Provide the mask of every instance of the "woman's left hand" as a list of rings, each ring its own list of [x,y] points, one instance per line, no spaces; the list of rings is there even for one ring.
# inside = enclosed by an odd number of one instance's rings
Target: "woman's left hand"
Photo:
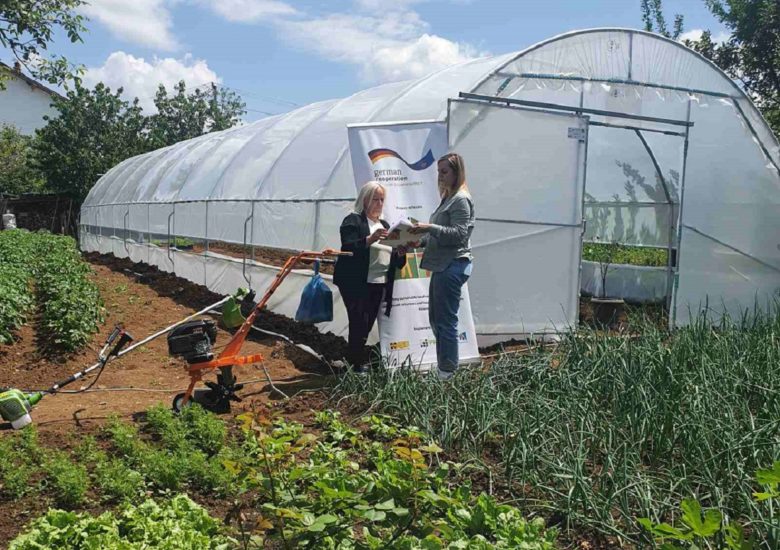
[[[414,234],[418,234],[429,233],[431,226],[431,224],[419,223],[414,225],[410,230],[409,228],[409,233]]]

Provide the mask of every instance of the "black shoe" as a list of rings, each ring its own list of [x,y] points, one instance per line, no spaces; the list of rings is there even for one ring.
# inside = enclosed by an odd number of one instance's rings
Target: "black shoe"
[[[366,364],[362,364],[364,365],[355,366],[351,369],[355,374],[362,375],[367,375],[370,369],[370,366]]]

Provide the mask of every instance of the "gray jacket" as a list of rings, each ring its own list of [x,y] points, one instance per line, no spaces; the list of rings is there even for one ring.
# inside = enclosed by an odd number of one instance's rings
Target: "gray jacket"
[[[474,227],[475,217],[475,211],[473,201],[470,195],[464,191],[459,191],[454,195],[444,200],[431,216],[430,222],[432,226],[428,234],[423,241],[425,249],[421,265],[423,269],[434,272],[441,272],[456,258],[467,258],[472,260],[470,238]]]

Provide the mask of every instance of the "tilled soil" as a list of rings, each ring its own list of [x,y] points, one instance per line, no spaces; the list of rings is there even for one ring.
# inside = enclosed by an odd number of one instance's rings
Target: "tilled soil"
[[[115,324],[124,323],[126,329],[138,341],[222,298],[204,288],[146,265],[91,253],[87,258],[92,264],[95,279],[105,303],[106,317],[104,325],[84,349],[74,354],[58,356],[41,352],[35,322],[20,329],[18,341],[12,345],[0,345],[0,387],[14,387],[24,389],[43,389],[95,363],[104,340]],[[86,393],[62,393],[44,398],[35,408],[33,417],[39,429],[45,431],[68,432],[87,428],[106,419],[110,415],[131,416],[158,402],[170,403],[175,395],[185,389],[189,380],[184,361],[168,356],[165,335],[109,363],[94,388]],[[273,381],[288,394],[304,389],[327,385],[332,373],[324,363],[294,346],[255,332],[242,349],[243,354],[261,353]],[[344,340],[333,335],[321,335],[315,328],[298,324],[284,317],[263,311],[255,326],[291,337],[295,342],[304,342],[330,360],[343,357]],[[278,393],[271,392],[260,364],[236,368],[239,382],[256,381],[241,392],[246,402],[234,404],[236,411],[251,405],[252,401],[280,398]],[[230,341],[231,334],[219,327],[216,349]],[[68,386],[69,392],[85,387],[94,377],[89,376]]]

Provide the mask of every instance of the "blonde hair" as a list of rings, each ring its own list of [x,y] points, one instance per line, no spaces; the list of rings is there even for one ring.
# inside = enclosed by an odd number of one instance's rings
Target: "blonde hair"
[[[451,189],[439,189],[441,196],[450,196],[461,190],[465,190],[468,194],[469,191],[466,182],[466,173],[463,157],[456,153],[447,153],[438,159],[437,164],[440,162],[446,162],[455,173],[456,175],[456,185]]]
[[[369,181],[360,188],[359,192],[354,204],[354,212],[358,214],[362,214],[366,211],[366,206],[372,201],[375,193],[379,189],[386,193],[385,187],[377,181]]]

